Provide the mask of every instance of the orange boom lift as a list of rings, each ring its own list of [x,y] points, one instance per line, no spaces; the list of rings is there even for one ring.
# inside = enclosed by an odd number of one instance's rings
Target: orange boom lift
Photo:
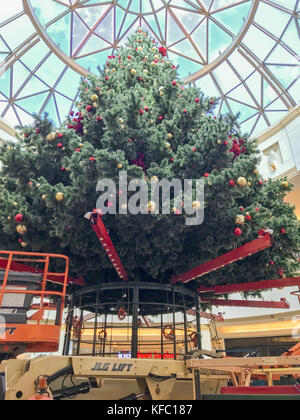
[[[8,251],[0,251],[0,360],[15,357],[19,354],[27,352],[54,352],[59,349],[60,335],[67,285],[72,280],[68,278],[69,262],[68,257],[62,255]],[[60,273],[50,272],[53,266],[62,267]],[[51,322],[47,323],[47,318],[51,318]]]

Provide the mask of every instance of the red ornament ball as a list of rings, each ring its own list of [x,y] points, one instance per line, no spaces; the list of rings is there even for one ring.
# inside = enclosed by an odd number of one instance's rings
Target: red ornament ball
[[[163,56],[161,57],[166,57],[167,55],[167,51],[164,47],[160,47],[159,49],[159,53]]]
[[[230,186],[234,187],[235,185],[235,181],[234,180],[230,180],[229,183]]]
[[[90,105],[89,104],[86,108],[87,111],[90,112],[92,111],[93,107]]]
[[[200,103],[200,99],[198,98],[196,98],[195,101],[196,103]]]
[[[236,228],[234,231],[234,235],[239,237],[240,236],[242,235],[242,230],[240,228]]]
[[[23,220],[23,215],[19,213],[20,214],[17,214],[14,218],[15,222],[17,223],[21,223]]]

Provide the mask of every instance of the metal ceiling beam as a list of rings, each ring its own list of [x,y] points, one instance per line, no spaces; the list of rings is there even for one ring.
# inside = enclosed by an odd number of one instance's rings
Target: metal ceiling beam
[[[199,71],[183,79],[184,83],[188,84],[193,82],[201,78],[211,72],[217,67],[224,62],[239,45],[246,34],[249,28],[253,22],[255,16],[259,5],[259,0],[253,0],[253,1],[249,15],[242,28],[239,33],[229,47],[216,59],[207,65]]]
[[[0,77],[2,77],[8,69],[14,65],[16,61],[17,61],[28,51],[37,44],[40,40],[40,39],[37,34],[34,34],[9,54],[0,64]]]
[[[245,45],[241,44],[238,51],[251,65],[266,81],[269,84],[289,110],[292,110],[296,105],[295,101],[292,98],[287,91],[281,84],[277,78],[269,71],[262,61],[259,60]]]
[[[23,4],[24,10],[27,15],[31,21],[36,30],[38,34],[45,43],[56,56],[69,67],[84,77],[86,77],[91,73],[78,64],[71,58],[62,51],[52,40],[47,33],[44,27],[40,23],[37,17],[34,12],[29,0],[23,0]]]

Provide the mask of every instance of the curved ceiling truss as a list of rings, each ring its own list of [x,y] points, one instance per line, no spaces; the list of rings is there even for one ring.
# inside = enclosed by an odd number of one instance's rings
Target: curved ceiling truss
[[[168,0],[121,0],[115,1],[73,0],[44,0],[42,6],[40,0],[10,0],[9,5],[5,7],[4,18],[0,18],[0,116],[14,125],[22,125],[32,122],[32,113],[48,112],[56,124],[60,124],[76,101],[78,84],[81,77],[97,71],[98,65],[103,66],[108,56],[118,49],[137,28],[143,28],[162,45],[167,48],[169,56],[179,67],[179,74],[185,82],[197,85],[208,95],[220,98],[217,113],[231,112],[235,114],[239,112],[243,129],[253,135],[273,124],[298,103],[300,98],[299,73],[299,0]]]

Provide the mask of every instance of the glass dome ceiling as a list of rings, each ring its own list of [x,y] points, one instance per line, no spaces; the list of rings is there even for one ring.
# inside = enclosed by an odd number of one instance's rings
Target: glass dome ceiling
[[[76,98],[80,77],[94,72],[106,62],[107,56],[117,50],[136,29],[143,28],[162,45],[167,48],[169,57],[178,65],[181,79],[200,87],[206,95],[219,97],[219,105],[215,113],[240,112],[240,121],[244,131],[254,135],[276,122],[287,112],[297,105],[300,99],[299,68],[300,55],[299,48],[299,0],[145,0],[120,0],[108,1],[86,0],[8,0],[2,6],[0,20],[0,117],[12,125],[23,125],[32,122],[32,113],[48,112],[56,124],[60,124],[72,107]]]

